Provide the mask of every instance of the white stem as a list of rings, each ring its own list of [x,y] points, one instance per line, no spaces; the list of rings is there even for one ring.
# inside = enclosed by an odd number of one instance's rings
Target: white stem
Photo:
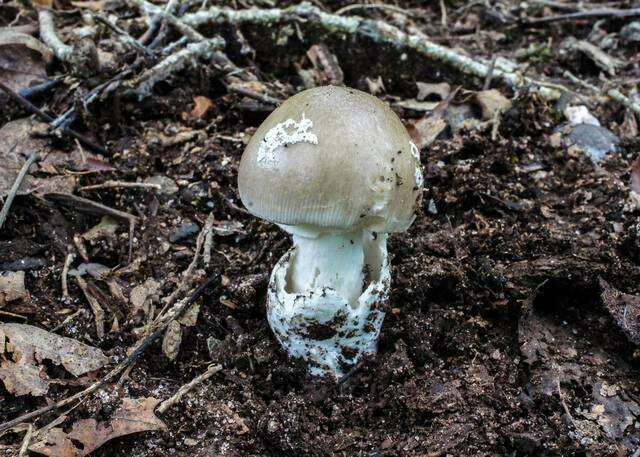
[[[334,290],[349,303],[355,303],[362,292],[363,286],[364,250],[363,241],[363,231],[338,234],[324,234],[314,238],[293,234],[294,254],[289,272],[288,282],[291,288],[290,292],[303,293],[315,289],[330,288]]]

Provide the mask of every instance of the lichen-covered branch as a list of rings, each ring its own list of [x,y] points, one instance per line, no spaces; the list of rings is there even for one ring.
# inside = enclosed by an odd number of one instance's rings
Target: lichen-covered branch
[[[242,10],[213,6],[208,9],[184,15],[180,20],[193,27],[208,25],[233,24],[231,25],[257,24],[270,25],[274,23],[293,22],[305,23],[309,21],[321,26],[330,33],[362,34],[378,42],[413,50],[435,62],[441,62],[463,73],[485,79],[490,72],[493,78],[500,80],[515,90],[525,87],[535,86],[542,96],[548,99],[556,99],[564,92],[571,92],[568,88],[529,77],[519,73],[517,65],[504,59],[497,59],[494,68],[485,59],[465,55],[452,49],[433,42],[421,32],[414,29],[408,33],[381,20],[367,19],[355,16],[341,16],[325,12],[307,2],[285,8],[275,8],[267,9],[251,8]],[[608,96],[637,112],[638,105],[615,89],[607,92]]]
[[[240,25],[249,23],[268,25],[274,23],[306,20],[319,24],[329,32],[367,35],[375,41],[402,47],[414,50],[434,61],[442,62],[457,69],[463,73],[485,78],[489,72],[490,65],[482,59],[466,56],[454,50],[432,42],[423,34],[417,31],[409,34],[392,25],[380,20],[365,19],[357,16],[339,16],[325,12],[307,2],[281,9],[277,8],[265,9],[252,8],[243,10],[234,10],[229,8],[213,6],[208,9],[185,15],[181,21],[196,28],[208,24],[227,24]],[[507,72],[497,66],[493,72],[493,77],[501,79],[514,88],[518,88],[529,82],[527,78],[514,72]]]
[[[192,27],[187,24],[171,13],[170,8],[164,9],[159,7],[145,0],[128,0],[129,3],[135,6],[152,18],[162,18],[190,40],[196,42],[205,40],[206,38]]]
[[[194,43],[190,43],[183,49],[169,56],[128,83],[127,85],[132,88],[140,100],[149,95],[154,86],[157,82],[165,80],[172,74],[196,63],[199,58],[211,59],[216,51],[225,45],[225,41],[221,38],[218,37]]]
[[[50,47],[57,58],[64,62],[69,62],[73,53],[73,47],[66,44],[59,38],[56,32],[52,12],[48,10],[43,9],[38,11],[38,17],[40,37],[45,44]]]

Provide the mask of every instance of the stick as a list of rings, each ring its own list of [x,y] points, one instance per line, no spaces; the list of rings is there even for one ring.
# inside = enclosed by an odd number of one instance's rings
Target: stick
[[[559,15],[536,18],[530,18],[525,20],[525,24],[541,24],[561,21],[581,19],[617,18],[623,18],[640,16],[640,8],[624,9],[601,8]]]
[[[215,273],[204,281],[180,307],[173,316],[163,322],[159,322],[155,330],[147,336],[136,343],[131,349],[130,354],[119,364],[101,379],[82,391],[54,403],[49,404],[34,411],[27,413],[7,422],[0,424],[0,433],[20,423],[32,420],[43,415],[50,411],[61,408],[78,400],[80,400],[96,391],[119,375],[125,368],[135,362],[146,350],[151,345],[163,334],[170,322],[180,317],[196,300],[200,298],[209,287],[215,282],[219,282],[219,274]]]
[[[215,374],[222,370],[222,366],[218,364],[219,365],[210,365],[206,371],[192,380],[188,383],[180,387],[176,393],[171,397],[164,401],[157,407],[156,411],[161,414],[167,411],[171,407],[180,401],[184,395],[195,387],[211,377]]]
[[[232,83],[227,86],[228,90],[245,96],[259,101],[264,103],[277,106],[281,104],[283,100],[278,98],[272,97],[268,95],[259,93],[248,89],[237,84]]]
[[[50,124],[54,122],[54,118],[49,115],[38,108],[25,98],[6,85],[0,80],[0,89],[9,95],[13,99],[19,103],[29,111],[39,116]],[[108,151],[103,147],[92,140],[77,132],[68,127],[64,127],[61,131],[77,139],[84,144],[94,150],[104,155],[109,155]]]
[[[134,188],[150,189],[161,190],[161,185],[152,183],[132,182],[118,181],[112,180],[108,180],[103,183],[99,184],[92,185],[80,187],[77,191],[84,191],[100,189],[117,188]]]
[[[7,217],[12,204],[15,197],[20,187],[20,186],[26,175],[30,166],[35,162],[37,156],[33,151],[23,165],[18,174],[9,192],[2,208],[0,211],[0,229],[2,228],[5,221]]]
[[[33,433],[34,428],[32,424],[28,424],[28,429],[23,439],[23,441],[21,447],[19,451],[18,457],[26,457],[28,454],[28,449]]]
[[[62,296],[65,300],[69,298],[68,287],[68,272],[71,264],[75,258],[75,253],[69,252],[66,257],[65,260],[61,276],[61,280]]]

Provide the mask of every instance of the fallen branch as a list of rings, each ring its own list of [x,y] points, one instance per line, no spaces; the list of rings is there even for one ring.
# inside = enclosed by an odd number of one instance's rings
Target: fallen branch
[[[15,179],[13,184],[9,191],[9,192],[1,210],[0,211],[0,229],[2,228],[5,221],[7,217],[12,204],[15,197],[20,187],[20,186],[26,175],[30,166],[34,163],[37,157],[36,153],[31,153],[31,154],[23,165]]]
[[[156,411],[161,414],[167,411],[171,407],[180,401],[184,395],[195,387],[211,377],[215,374],[222,370],[222,366],[218,364],[219,365],[210,365],[206,371],[192,380],[188,383],[180,387],[174,395],[168,399],[163,401],[158,407]]]
[[[180,308],[169,319],[154,324],[154,329],[150,334],[136,343],[131,349],[127,357],[101,379],[82,391],[71,396],[45,406],[29,413],[24,414],[10,421],[0,424],[0,433],[1,433],[21,423],[33,420],[53,410],[59,409],[77,401],[81,400],[95,392],[103,386],[114,379],[127,367],[135,362],[146,350],[151,345],[162,335],[170,323],[181,316],[195,301],[199,299],[210,286],[219,280],[219,275],[216,273],[211,276],[195,290],[191,296],[181,304]]]
[[[140,100],[150,95],[152,89],[157,82],[166,80],[170,75],[190,65],[196,64],[198,58],[211,59],[216,49],[223,47],[225,43],[223,39],[218,37],[195,43],[190,43],[183,49],[167,57],[153,67],[127,83]]]
[[[503,59],[496,59],[494,66],[484,59],[465,55],[444,46],[434,43],[420,31],[413,29],[408,33],[382,20],[365,19],[357,16],[341,16],[324,12],[306,1],[290,7],[265,9],[251,8],[242,10],[213,6],[208,9],[184,15],[181,19],[185,23],[193,27],[228,24],[239,26],[245,24],[259,24],[271,26],[275,23],[297,22],[303,25],[308,22],[321,26],[330,33],[359,34],[378,42],[413,50],[433,61],[443,63],[465,74],[472,75],[484,80],[490,74],[494,78],[502,81],[514,90],[535,86],[542,97],[553,100],[559,98],[562,93],[573,91],[561,85],[535,79],[519,73],[517,64]],[[628,106],[628,99],[624,95],[613,92],[608,94],[613,99]],[[635,14],[635,10],[614,10],[626,17]],[[612,10],[607,10],[607,14],[612,14]]]

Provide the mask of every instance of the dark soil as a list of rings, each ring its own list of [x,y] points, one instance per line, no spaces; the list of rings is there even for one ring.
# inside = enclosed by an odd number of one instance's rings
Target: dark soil
[[[75,123],[109,143],[113,156],[104,158],[118,170],[78,175],[79,187],[111,180],[137,181],[159,174],[175,180],[180,190],[171,196],[135,189],[105,189],[80,193],[84,197],[140,217],[133,242],[133,268],[127,268],[128,244],[127,227],[122,223],[114,236],[88,244],[89,259],[118,271],[117,280],[126,293],[149,278],[164,280],[160,296],[170,296],[193,257],[196,234],[169,242],[179,227],[195,221],[200,228],[211,211],[217,220],[243,224],[235,233],[215,235],[210,266],[196,272],[196,285],[216,271],[222,275],[221,284],[204,297],[196,326],[186,329],[176,362],[170,362],[155,343],[124,377],[70,412],[66,425],[87,416],[107,420],[125,396],[167,398],[214,362],[222,364],[224,369],[161,416],[169,430],[117,438],[94,453],[99,456],[328,455],[635,455],[640,447],[640,353],[603,304],[601,280],[629,294],[640,294],[640,242],[636,212],[624,209],[629,194],[630,166],[640,150],[638,139],[626,139],[621,150],[596,166],[583,154],[549,140],[559,122],[554,106],[529,93],[516,94],[513,107],[503,117],[496,141],[491,140],[491,126],[442,135],[421,155],[425,176],[424,204],[408,233],[391,235],[392,279],[391,301],[381,334],[377,356],[365,362],[340,383],[308,377],[303,363],[288,359],[275,340],[265,318],[265,296],[270,270],[291,245],[287,236],[275,226],[256,219],[243,209],[237,193],[237,168],[246,140],[272,108],[227,92],[213,67],[182,74],[159,86],[147,100],[110,100],[96,105],[89,118]],[[89,305],[75,281],[70,281],[70,301],[61,300],[60,272],[73,237],[96,225],[101,219],[34,195],[17,198],[0,236],[0,264],[28,258],[44,260],[45,266],[27,271],[28,303],[10,304],[1,310],[25,317],[0,316],[4,322],[26,322],[52,331],[70,314]],[[99,341],[90,311],[56,332],[95,345],[119,361],[140,336],[141,316],[130,316],[130,306],[112,298],[104,282],[90,280],[104,295],[108,330],[117,316],[119,326]],[[413,97],[414,81],[442,82],[447,76],[432,77],[415,56],[408,56],[414,72],[394,67],[393,50],[387,49],[375,61],[393,75],[384,78],[389,96]],[[251,39],[264,78],[300,86],[291,62],[302,62],[310,41],[280,61],[261,50],[274,42]],[[344,69],[346,85],[361,86],[364,79],[385,73],[369,65],[374,44],[364,42],[351,54],[348,46],[335,50]],[[61,385],[52,387],[48,398],[14,397],[0,387],[0,423],[76,392],[80,387]],[[507,40],[493,45],[506,55],[538,39],[543,31],[506,29]],[[502,26],[483,14],[478,42],[459,42],[472,54],[488,56],[487,47],[477,48],[489,32],[502,33]],[[604,126],[620,126],[625,112],[611,103],[596,111]],[[211,98],[214,107],[201,120],[188,118],[196,94]],[[438,38],[439,9],[436,4],[415,21]],[[584,25],[552,25],[553,36],[589,34]],[[22,435],[10,433],[0,438],[6,446],[19,445]],[[553,76],[555,63],[539,62],[535,70]],[[66,102],[60,91],[49,105],[59,113]],[[54,410],[38,420],[40,427],[65,412]],[[595,70],[584,63],[575,71],[588,80]],[[170,139],[189,131],[201,132],[174,145]],[[56,140],[56,146],[69,153],[76,147],[72,142]],[[477,81],[456,77],[468,89],[478,89]],[[25,115],[15,106],[5,120]],[[623,72],[625,77],[637,76],[637,65]],[[607,23],[613,32],[625,24]],[[450,36],[442,44],[457,44]],[[404,111],[405,120],[417,114]]]

